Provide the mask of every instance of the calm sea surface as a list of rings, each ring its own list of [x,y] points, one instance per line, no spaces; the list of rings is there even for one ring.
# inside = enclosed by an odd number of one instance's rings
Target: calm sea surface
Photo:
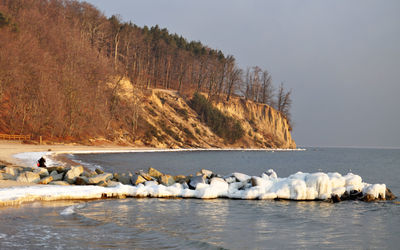
[[[176,249],[318,249],[324,248],[343,249],[400,249],[400,205],[398,201],[365,203],[356,201],[351,201],[334,204],[322,202],[240,200],[154,199],[105,200],[86,202],[37,202],[16,207],[0,208],[0,249],[58,249],[72,248],[139,249],[171,248]],[[304,152],[220,151],[140,153],[98,154],[76,155],[72,157],[90,165],[99,165],[107,171],[118,172],[146,170],[151,166],[167,174],[193,174],[203,167],[223,175],[235,172],[240,172],[251,175],[258,175],[271,168],[275,170],[280,178],[298,172],[338,172],[342,174],[352,172],[361,176],[366,183],[385,183],[398,197],[400,193],[400,149],[359,149],[311,148]]]

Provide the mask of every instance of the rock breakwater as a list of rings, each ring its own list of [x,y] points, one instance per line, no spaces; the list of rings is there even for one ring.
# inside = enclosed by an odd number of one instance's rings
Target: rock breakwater
[[[42,200],[73,199],[86,199],[138,197],[169,198],[191,198],[210,199],[219,198],[244,199],[307,200],[317,200],[331,202],[338,202],[348,200],[372,201],[381,200],[392,200],[397,197],[383,184],[372,184],[364,183],[361,177],[351,173],[344,175],[337,173],[305,173],[299,172],[284,178],[279,178],[275,172],[271,169],[258,176],[251,176],[241,173],[235,173],[225,176],[203,169],[193,175],[187,176],[180,175],[174,176],[165,174],[153,168],[135,173],[106,173],[99,169],[93,171],[80,166],[69,167],[29,168],[24,167],[0,166],[0,178],[30,183],[47,184],[30,187],[9,188],[0,190],[0,205],[7,205],[18,204],[25,201]]]

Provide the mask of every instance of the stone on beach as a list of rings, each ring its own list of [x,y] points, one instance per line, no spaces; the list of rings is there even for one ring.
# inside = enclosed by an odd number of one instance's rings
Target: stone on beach
[[[151,167],[150,167],[148,171],[148,175],[150,175],[152,177],[157,179],[161,177],[162,176],[164,175],[159,171]]]
[[[206,184],[206,180],[205,176],[195,176],[191,178],[188,184],[190,189],[196,189],[197,185],[200,184]]]
[[[182,175],[178,175],[173,177],[175,182],[180,183],[180,184],[187,183],[188,180],[189,182],[189,178],[186,176]]]
[[[127,185],[131,184],[131,180],[133,176],[133,174],[129,172],[127,173],[114,173],[114,179],[119,182],[125,185]]]
[[[170,175],[162,175],[159,179],[160,184],[167,186],[171,186],[171,185],[175,184],[175,182],[174,178]]]
[[[60,173],[66,172],[70,169],[68,169],[63,166],[50,166],[52,167],[47,167],[48,172],[50,173],[54,171],[58,171],[56,172]]]
[[[9,167],[5,167],[3,170],[6,172],[4,173],[17,177],[19,173],[19,168],[15,167],[7,166]]]
[[[209,170],[203,169],[202,168],[200,172],[203,176],[204,175],[208,178],[212,177],[210,176],[213,175],[213,172]]]
[[[96,168],[95,171],[97,174],[104,174],[104,171],[98,168]]]
[[[76,176],[75,184],[78,185],[88,185],[89,183],[89,179],[85,176],[78,176],[77,178]]]
[[[53,181],[59,181],[63,180],[64,174],[64,172],[59,173],[55,170],[51,172],[50,175],[51,176],[53,177]]]
[[[16,180],[17,177],[9,174],[7,173],[0,173],[0,180]]]
[[[64,177],[64,181],[68,182],[69,184],[73,184],[75,182],[76,178],[82,174],[84,170],[82,166],[79,166],[75,167],[71,167],[71,169],[66,173]]]
[[[88,184],[93,184],[91,185],[95,184],[94,185],[101,183],[99,182],[104,182],[106,183],[107,181],[112,179],[113,178],[113,174],[109,173],[105,173],[103,174],[99,174],[99,175],[88,178]]]
[[[138,185],[147,181],[148,180],[144,179],[141,175],[136,175],[138,174],[134,175],[131,179],[131,183],[134,185]]]
[[[389,188],[386,188],[385,195],[386,199],[389,200],[393,200],[397,198],[392,192]]]
[[[38,173],[40,176],[40,178],[43,178],[49,176],[49,173],[47,169],[45,168],[40,168],[42,167],[38,168],[33,171],[34,173]]]
[[[30,172],[26,171],[28,172],[24,172],[19,175],[16,180],[19,182],[30,183],[38,183],[40,180],[40,175],[37,173]]]
[[[142,170],[139,171],[139,175],[140,175],[147,181],[151,181],[155,180],[154,178],[147,173],[146,173]]]
[[[37,183],[40,184],[47,184],[51,182],[52,180],[53,182],[53,176],[48,176],[43,178]]]
[[[88,178],[98,175],[98,173],[94,171],[89,171],[91,170],[87,171],[89,170],[84,170],[84,171],[81,175],[86,177]]]

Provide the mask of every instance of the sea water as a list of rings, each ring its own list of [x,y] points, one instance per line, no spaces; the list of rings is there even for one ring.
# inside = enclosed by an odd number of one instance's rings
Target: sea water
[[[335,204],[324,202],[306,202],[263,200],[239,200],[219,199],[209,200],[187,199],[158,199],[152,198],[136,199],[131,198],[120,200],[102,200],[87,202],[37,202],[14,207],[0,208],[0,248],[34,248],[105,248],[140,249],[165,248],[188,249],[214,249],[218,248],[235,249],[295,249],[302,248],[311,249],[330,248],[353,249],[398,249],[400,242],[400,211],[398,201],[376,202],[368,203],[356,201],[347,201]],[[400,149],[354,149],[332,148],[310,148],[305,151],[281,152],[249,151],[217,151],[140,153],[96,154],[73,155],[72,158],[89,166],[101,166],[105,171],[118,172],[145,170],[151,166],[167,174],[193,174],[202,168],[224,175],[234,172],[240,172],[250,175],[258,175],[271,168],[275,170],[279,177],[286,177],[299,171],[306,172],[338,172],[344,175],[350,172],[360,175],[366,183],[385,183],[398,197],[400,193],[399,177],[400,173]]]

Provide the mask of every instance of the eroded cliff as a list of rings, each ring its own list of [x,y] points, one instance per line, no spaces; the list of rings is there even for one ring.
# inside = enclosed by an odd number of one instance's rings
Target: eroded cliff
[[[232,144],[216,135],[207,125],[202,122],[198,114],[188,105],[188,101],[181,97],[177,92],[157,89],[137,91],[136,93],[140,92],[140,100],[138,103],[138,126],[135,130],[134,136],[131,140],[136,146],[147,146],[159,148],[296,148],[296,144],[292,138],[287,120],[277,111],[269,106],[255,103],[238,98],[233,98],[228,102],[213,103],[214,106],[224,113],[238,120],[244,131],[244,136]],[[121,140],[126,131],[119,131]],[[126,95],[120,95],[124,98],[132,98]]]

